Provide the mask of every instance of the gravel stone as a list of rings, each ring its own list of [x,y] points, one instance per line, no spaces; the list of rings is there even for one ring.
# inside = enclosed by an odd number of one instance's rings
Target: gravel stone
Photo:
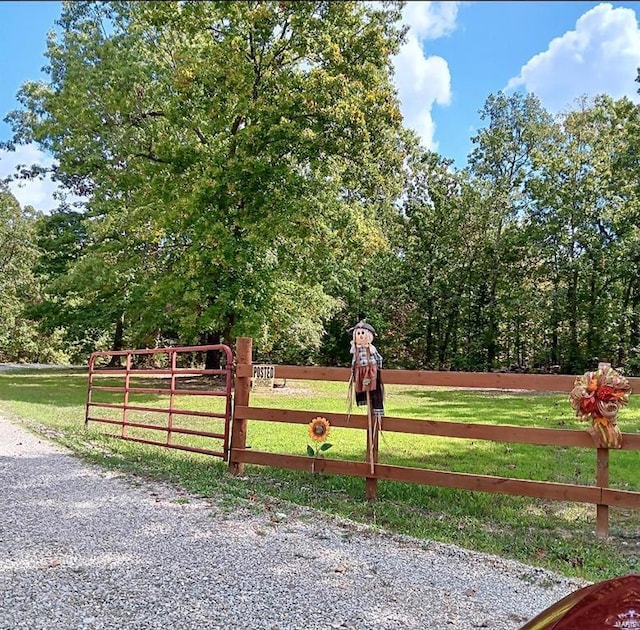
[[[453,546],[385,533],[341,519],[327,517],[309,509],[278,504],[277,511],[223,506],[220,501],[188,495],[180,488],[106,470],[82,462],[66,450],[0,416],[0,629],[123,629],[294,630],[365,630],[487,628],[494,630],[514,630],[558,599],[586,584],[544,570]]]

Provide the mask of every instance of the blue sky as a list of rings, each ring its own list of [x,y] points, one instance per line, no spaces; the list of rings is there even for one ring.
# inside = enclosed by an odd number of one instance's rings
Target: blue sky
[[[516,89],[534,91],[549,110],[555,113],[570,106],[576,97],[604,92],[616,98],[627,95],[638,102],[636,75],[640,62],[640,30],[638,24],[639,2],[530,2],[526,1],[438,2],[411,1],[404,9],[404,20],[410,28],[407,41],[396,61],[396,82],[406,124],[416,130],[425,145],[454,160],[456,166],[463,166],[472,145],[470,139],[480,126],[478,112],[490,93]],[[46,33],[53,28],[61,7],[59,2],[16,2],[0,2],[0,118],[17,105],[15,95],[23,81],[42,78],[41,68],[45,63]],[[51,199],[53,185],[46,181],[33,183],[14,191],[19,200],[45,210],[56,206]],[[45,164],[51,161],[34,146],[21,148],[16,156],[0,152],[0,177],[11,171],[15,163],[36,161]],[[0,140],[9,139],[10,131],[3,121],[0,125]]]
[[[434,107],[435,139],[441,152],[448,157],[456,158],[456,164],[462,165],[471,147],[470,137],[480,123],[478,112],[488,95],[506,88],[510,79],[519,75],[522,68],[535,56],[548,51],[550,43],[556,38],[567,37],[567,33],[576,32],[576,21],[599,5],[603,17],[611,17],[611,11],[601,9],[606,3],[590,2],[477,2],[464,5],[458,11],[455,30],[451,35],[423,43],[427,54],[440,56],[446,60],[451,74],[451,105]],[[557,95],[559,100],[545,98],[546,92],[539,94],[549,109],[556,110],[565,97],[567,105],[582,92],[592,94],[595,86],[588,82],[588,75],[594,68],[584,64],[584,79],[573,82]],[[640,66],[640,35],[636,17],[628,16],[620,30],[635,19],[635,60],[627,66],[629,72],[624,86],[618,85],[627,95],[636,94],[636,66]],[[630,7],[637,17],[634,4],[640,9],[640,3],[610,3],[613,8]],[[612,86],[603,81],[595,91],[613,91]],[[597,46],[604,43],[595,36],[586,46]],[[562,63],[558,61],[556,68],[562,72]],[[624,95],[619,90],[616,97]]]

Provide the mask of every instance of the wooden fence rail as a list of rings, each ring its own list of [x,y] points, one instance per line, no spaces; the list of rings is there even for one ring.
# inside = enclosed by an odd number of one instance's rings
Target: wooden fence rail
[[[368,449],[366,462],[334,459],[314,459],[312,464],[309,457],[250,450],[246,448],[247,421],[259,421],[307,424],[315,416],[324,416],[332,426],[367,430],[367,416],[334,413],[253,407],[249,406],[252,343],[250,338],[239,338],[237,342],[236,393],[229,468],[233,474],[242,474],[245,463],[284,468],[363,477],[366,481],[367,499],[375,500],[378,479],[564,501],[591,503],[597,505],[596,532],[599,538],[607,538],[609,533],[608,506],[640,509],[640,493],[609,488],[609,450],[597,448],[596,485],[591,486],[451,472],[378,463],[377,443],[372,451]],[[481,424],[383,416],[382,427],[385,432],[391,432],[525,444],[595,449],[592,439],[585,431]],[[572,389],[575,377],[568,375],[547,375],[441,372],[384,370],[385,384],[462,387],[481,389],[493,388],[568,393]],[[351,371],[346,368],[276,366],[276,378],[315,380],[348,381]],[[624,433],[622,450],[640,450],[640,434]],[[640,391],[640,379],[629,379],[634,391]],[[369,458],[369,451],[373,453],[373,474]]]

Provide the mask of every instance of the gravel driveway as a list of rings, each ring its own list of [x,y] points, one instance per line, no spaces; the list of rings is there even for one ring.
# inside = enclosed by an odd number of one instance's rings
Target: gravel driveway
[[[189,629],[262,630],[351,628],[360,630],[486,628],[497,630],[515,629],[550,604],[582,585],[539,569],[450,546],[386,534],[297,507],[282,508],[282,514],[240,507],[230,510],[214,500],[192,497],[177,488],[109,472],[83,463],[63,449],[0,417],[0,629]]]

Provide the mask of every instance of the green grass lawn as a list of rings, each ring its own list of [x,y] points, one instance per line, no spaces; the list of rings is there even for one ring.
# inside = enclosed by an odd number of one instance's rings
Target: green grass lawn
[[[237,501],[249,502],[258,509],[283,508],[282,500],[309,506],[397,532],[450,543],[550,568],[566,575],[596,580],[638,571],[637,555],[640,550],[640,511],[610,509],[611,539],[599,542],[595,535],[595,506],[380,481],[377,503],[365,502],[363,479],[248,466],[242,479],[228,476],[225,464],[216,458],[117,440],[104,435],[118,428],[91,422],[86,433],[83,427],[87,380],[85,371],[8,372],[0,374],[0,408],[7,415],[23,420],[29,427],[52,436],[89,460],[118,469],[169,480],[203,496],[221,495],[232,507]],[[594,485],[596,465],[595,449],[548,447],[398,434],[383,431],[380,441],[380,461],[384,463],[526,479]],[[394,416],[539,427],[585,429],[585,425],[575,420],[566,394],[531,394],[391,386],[387,388],[386,414]],[[347,384],[289,380],[284,388],[252,394],[251,405],[308,410],[310,419],[318,412],[345,412]],[[305,455],[307,442],[306,426],[250,421],[247,444],[257,450]],[[351,429],[331,428],[329,457],[363,461],[365,456],[365,432]],[[610,486],[639,491],[638,452],[612,452],[610,459]],[[619,424],[624,432],[640,432],[640,406],[632,395],[631,404],[620,413]],[[175,399],[184,409],[223,410],[223,399],[195,396]],[[168,396],[131,394],[132,404],[167,407]],[[206,426],[207,430],[221,430],[221,422],[190,417],[179,417],[184,426]],[[160,415],[133,411],[129,418],[150,423]],[[181,442],[219,448],[215,441],[183,437]],[[98,391],[93,398],[105,402],[121,400],[121,395]],[[102,409],[93,411],[101,417],[116,417],[117,411]],[[99,384],[119,384],[116,378],[101,378]],[[151,436],[151,431],[137,430],[140,436]]]

